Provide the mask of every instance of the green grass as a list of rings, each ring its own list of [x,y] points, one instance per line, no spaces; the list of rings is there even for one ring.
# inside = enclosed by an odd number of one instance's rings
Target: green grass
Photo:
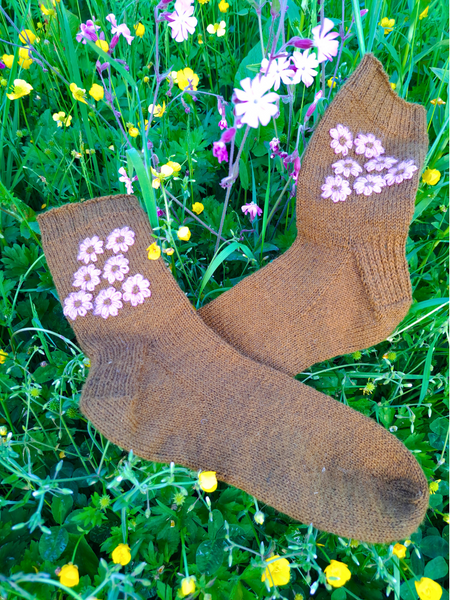
[[[444,0],[431,0],[426,18],[419,19],[428,3],[400,0],[345,1],[345,28],[350,26],[352,11],[358,16],[344,43],[333,91],[325,84],[326,97],[308,123],[310,130],[299,131],[305,112],[322,85],[320,75],[309,89],[299,84],[277,120],[250,132],[241,148],[245,127],[238,131],[234,156],[241,152],[234,184],[227,193],[219,184],[229,171],[212,156],[212,143],[220,138],[216,94],[228,102],[227,121],[232,125],[231,96],[242,78],[256,75],[270,32],[270,6],[263,7],[260,22],[252,5],[244,0],[231,0],[227,14],[219,13],[217,0],[195,5],[198,22],[196,33],[180,45],[173,41],[164,22],[155,36],[154,4],[68,0],[57,5],[45,24],[38,2],[7,0],[0,12],[2,54],[19,56],[19,32],[26,27],[38,35],[36,59],[26,71],[15,60],[11,69],[1,70],[0,189],[0,347],[7,355],[0,369],[0,599],[78,599],[175,598],[185,575],[196,576],[195,596],[209,600],[247,600],[267,597],[372,600],[417,598],[414,581],[426,576],[446,587],[448,568],[448,413],[447,299],[448,177],[448,8]],[[222,483],[209,497],[197,487],[197,475],[184,468],[145,462],[108,443],[78,411],[79,395],[90,366],[62,312],[42,251],[36,215],[42,210],[104,194],[125,193],[117,171],[122,166],[140,179],[133,184],[163,248],[175,247],[176,253],[165,257],[177,281],[198,308],[289,248],[295,238],[295,198],[281,161],[269,159],[268,142],[277,135],[284,147],[301,155],[328,103],[367,51],[379,57],[400,97],[426,106],[430,146],[425,165],[442,173],[437,185],[420,184],[407,249],[414,299],[410,312],[389,339],[378,346],[313,366],[297,378],[365,414],[393,432],[416,455],[430,482],[439,481],[424,523],[411,539],[404,559],[397,560],[390,547],[345,540],[293,521],[241,491]],[[111,60],[93,44],[82,45],[74,40],[80,24],[94,15],[110,42],[110,27],[105,18],[112,12],[130,27],[142,21],[147,33],[129,46],[122,37]],[[68,88],[72,82],[89,91],[93,83],[102,83],[94,68],[96,60],[111,62],[111,92],[117,119],[105,101],[76,102]],[[317,3],[290,1],[285,20],[285,37],[308,36],[317,22]],[[264,562],[271,552],[287,557],[292,566],[290,584],[268,591],[261,581]],[[200,77],[196,102],[161,75],[189,67]],[[334,590],[326,585],[323,570],[332,559],[347,563],[353,576],[344,589]],[[152,153],[161,165],[172,159],[183,167],[156,190],[151,185]],[[127,124],[142,124],[149,104],[166,102],[165,114],[154,119],[145,136],[129,137]],[[79,567],[80,584],[64,588],[54,570],[72,561]],[[27,80],[35,89],[17,101],[5,96],[15,78]],[[130,544],[132,561],[125,566],[113,564],[110,553],[121,543]],[[265,212],[252,226],[239,208],[253,199]],[[341,23],[341,2],[325,0],[324,15]],[[226,21],[226,35],[220,38],[206,33],[207,24]],[[70,127],[58,127],[51,115],[61,111],[73,118]],[[193,234],[188,242],[178,241],[176,231],[185,224]],[[324,82],[335,75],[337,60],[325,63]],[[378,24],[383,17],[396,19],[388,36]],[[197,218],[191,206],[201,200],[205,209]],[[257,511],[264,512],[263,524],[253,518]],[[156,206],[165,212],[158,222]],[[430,103],[440,97],[446,104]]]

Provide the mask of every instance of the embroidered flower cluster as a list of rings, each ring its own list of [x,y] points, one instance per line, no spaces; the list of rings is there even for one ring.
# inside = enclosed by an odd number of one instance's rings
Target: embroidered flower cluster
[[[84,264],[74,274],[72,287],[81,289],[69,294],[64,301],[63,314],[74,321],[77,317],[84,317],[89,311],[93,310],[93,314],[106,319],[110,316],[117,316],[119,311],[123,306],[123,302],[129,302],[133,307],[143,303],[145,299],[151,296],[150,283],[140,273],[124,278],[130,272],[129,261],[124,255],[135,242],[135,233],[126,225],[125,227],[114,229],[107,238],[105,243],[97,236],[87,238],[80,243],[77,259]],[[104,254],[105,250],[113,251],[113,255],[106,260],[103,266],[103,272],[96,264],[100,255]],[[101,289],[94,300],[92,292],[103,280],[107,280],[111,287]],[[120,286],[120,291],[112,286],[118,282]]]
[[[394,157],[384,156],[385,151],[381,141],[371,133],[366,134],[360,133],[354,138],[349,129],[341,124],[339,124],[329,132],[332,139],[330,145],[335,153],[344,157],[331,165],[335,176],[327,176],[323,185],[321,197],[326,199],[330,197],[333,202],[345,201],[353,191],[360,195],[369,196],[373,193],[380,193],[384,187],[402,183],[402,181],[411,179],[414,173],[418,168],[412,160],[400,161]],[[350,151],[369,160],[363,165],[367,173],[363,173],[363,167],[355,160],[348,155]],[[347,180],[350,176],[356,177],[352,184]]]

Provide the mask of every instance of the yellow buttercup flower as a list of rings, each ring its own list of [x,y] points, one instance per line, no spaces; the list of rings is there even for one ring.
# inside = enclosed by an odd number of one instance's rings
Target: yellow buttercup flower
[[[419,581],[415,581],[415,587],[420,600],[440,600],[443,592],[442,587],[436,582],[431,579],[424,577],[422,577]]]
[[[60,579],[60,583],[68,587],[73,587],[79,584],[79,576],[78,567],[72,563],[68,563],[61,568],[58,575]]]
[[[161,116],[165,113],[166,105],[164,100],[163,105],[158,104],[154,106],[152,105],[154,104],[150,104],[148,108],[148,112],[151,113],[153,109],[153,117],[163,117]]]
[[[3,61],[7,68],[11,69],[14,61],[14,55],[10,55],[4,54],[2,57],[2,61]]]
[[[93,97],[96,101],[100,101],[104,96],[104,89],[101,85],[94,83],[90,89],[89,91],[89,95]]]
[[[390,84],[391,89],[394,90],[396,89],[396,83],[392,82]]]
[[[215,34],[219,37],[221,37],[225,35],[226,31],[225,32],[226,24],[223,20],[219,23],[217,23],[208,25],[207,29],[208,33],[215,35],[213,34]]]
[[[30,30],[26,29],[21,32],[19,36],[19,40],[24,44],[33,44],[36,39],[36,35]]]
[[[109,45],[105,40],[99,39],[95,42],[96,47],[97,46],[105,52],[108,52],[109,48]]]
[[[181,169],[181,165],[178,163],[170,160],[165,164],[168,166],[172,169],[174,173],[178,173]]]
[[[44,4],[40,4],[40,8],[43,14],[50,17],[56,16],[56,11],[53,9],[48,9]]]
[[[147,249],[148,255],[148,259],[151,260],[157,260],[161,255],[161,250],[157,243],[155,241],[154,243],[150,245]]]
[[[388,17],[384,17],[379,24],[384,28],[384,34],[386,35],[390,33],[392,31],[395,24],[395,19],[389,19]]]
[[[136,35],[137,36],[141,38],[144,36],[145,32],[145,26],[141,23],[137,23],[139,24],[134,25],[134,28]]]
[[[190,86],[193,91],[197,90],[197,86],[199,82],[199,77],[189,68],[185,68],[176,73],[177,77],[176,82],[180,90],[184,90],[186,88]]]
[[[336,86],[336,81],[332,76],[327,82],[328,87],[331,88],[335,88]]]
[[[338,588],[343,586],[350,580],[351,576],[351,572],[346,564],[335,560],[331,560],[329,565],[324,569],[324,571],[327,581],[327,583],[333,587]]]
[[[162,251],[164,252],[164,253],[169,256],[173,255],[174,251],[174,249],[172,248],[168,248]]]
[[[400,559],[401,559],[405,558],[406,554],[406,548],[407,547],[402,544],[398,543],[396,543],[393,548],[393,554],[399,558]]]
[[[270,588],[274,586],[286,585],[290,579],[290,565],[287,559],[278,557],[280,555],[275,555],[265,560],[269,563],[260,580],[263,582],[267,580]]]
[[[131,554],[129,545],[121,543],[116,547],[112,553],[112,559],[115,564],[120,564],[123,566],[127,565],[131,560]]]
[[[227,0],[221,0],[219,3],[218,7],[220,12],[225,13],[226,13],[230,5],[225,1]]]
[[[194,593],[196,588],[195,577],[191,576],[182,579],[181,586],[181,590],[180,590],[183,597],[191,594]]]
[[[6,360],[6,358],[8,355],[9,354],[2,350],[0,350],[0,364],[3,364]]]
[[[161,167],[160,172],[157,171],[151,167],[151,171],[154,178],[152,182],[152,187],[156,189],[160,188],[161,181],[170,176],[174,173],[174,169],[168,164],[166,164]]]
[[[208,493],[214,492],[217,488],[218,484],[215,471],[204,471],[199,474],[199,482],[200,488],[204,491]],[[180,240],[188,241],[191,237],[191,233],[188,227],[181,227],[177,234]]]
[[[429,484],[429,490],[431,495],[435,494],[439,489],[439,484],[441,480],[437,480],[432,482]],[[439,176],[440,178],[440,174],[439,172]]]
[[[440,106],[440,105],[444,105],[447,103],[444,101],[439,97],[439,98],[432,99],[430,102],[431,104],[436,105],[436,104]]]
[[[30,56],[28,48],[20,48],[19,51],[19,65],[23,67],[24,69],[28,70],[33,61],[33,60]]]
[[[82,102],[86,104],[87,104],[85,97],[86,90],[78,87],[76,83],[71,83],[69,87],[75,100]]]
[[[134,138],[138,136],[139,134],[139,130],[135,127],[133,126],[129,128],[128,132],[130,136]]]
[[[13,90],[11,93],[7,93],[7,97],[11,100],[18,99],[29,94],[33,88],[32,86],[25,81],[20,79],[15,79],[14,82]]]
[[[198,215],[202,213],[204,209],[204,205],[203,204],[199,202],[195,202],[192,207],[192,211],[196,214]]]
[[[427,184],[432,186],[436,185],[439,181],[441,177],[441,174],[439,170],[435,169],[431,169],[427,168],[423,174],[422,177],[422,181]]]
[[[427,6],[424,10],[419,16],[419,20],[421,20],[429,16],[428,15],[429,6]]]
[[[205,4],[209,2],[211,0],[198,0],[200,4]]]
[[[54,113],[52,117],[55,122],[57,122],[57,126],[62,128],[63,126],[67,127],[71,126],[72,116],[70,115],[66,117],[66,113],[65,113],[61,111],[57,113]]]

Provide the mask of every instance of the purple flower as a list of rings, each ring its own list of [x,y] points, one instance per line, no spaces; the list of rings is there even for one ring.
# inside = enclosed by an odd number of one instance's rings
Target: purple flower
[[[225,118],[225,106],[222,101],[221,98],[218,98],[218,111],[221,117],[224,118]]]
[[[307,38],[301,38],[296,36],[292,38],[286,43],[286,46],[293,46],[297,48],[304,49],[310,49],[314,45],[313,41]]]
[[[218,126],[222,131],[228,127],[228,126],[227,122],[225,118],[222,118],[219,122]]]
[[[279,139],[275,137],[269,142],[269,146],[272,152],[271,157],[272,158],[279,152],[280,148],[280,141]]]
[[[117,36],[123,35],[127,41],[130,46],[135,36],[131,36],[129,28],[125,24],[117,25],[117,23],[115,15],[111,13],[105,18],[112,25],[111,31],[113,35],[117,33]],[[115,42],[114,45],[115,46],[117,42]],[[112,40],[111,44],[114,42]]]
[[[385,169],[389,169],[393,167],[398,161],[398,160],[393,157],[386,157],[380,156],[370,160],[364,165],[367,171],[370,172],[374,170],[379,172]]]
[[[314,100],[307,110],[305,115],[305,119],[304,121],[306,124],[306,122],[315,111],[318,101],[322,98],[323,94],[322,90],[319,91],[319,92],[315,94]]]
[[[358,177],[354,182],[353,188],[357,194],[363,194],[366,196],[370,196],[373,192],[377,193],[381,193],[383,187],[385,187],[386,183],[384,179],[381,175],[370,175]]]
[[[176,0],[174,8],[176,9],[170,16],[169,26],[172,30],[172,37],[175,41],[180,42],[187,40],[189,35],[194,33],[197,23],[197,19],[192,16],[194,12],[194,7],[189,3],[184,2],[180,0]]]
[[[213,143],[213,155],[217,158],[219,163],[228,161],[228,154],[227,149],[225,143],[221,141],[218,141]]]
[[[92,294],[86,292],[82,290],[70,293],[68,297],[64,301],[63,314],[72,320],[75,320],[77,316],[85,317],[86,313],[93,308],[92,299]]]
[[[318,61],[314,53],[309,54],[309,50],[305,50],[304,52],[294,51],[292,58],[296,71],[293,79],[293,83],[297,84],[301,81],[308,87],[312,85],[314,78],[317,74]]]
[[[95,300],[95,307],[93,313],[94,315],[98,315],[105,319],[106,319],[110,316],[117,316],[119,310],[124,305],[121,301],[122,294],[113,287],[109,287],[109,288],[101,290]]]
[[[121,281],[124,279],[124,275],[129,272],[129,261],[122,254],[118,254],[118,255],[110,257],[106,262],[104,266],[103,278],[107,279],[110,284],[112,284],[116,281]]]
[[[258,216],[258,217],[264,212],[261,208],[257,206],[257,204],[253,202],[253,201],[249,203],[242,206],[241,209],[244,214],[248,214],[251,222]]]
[[[339,42],[333,40],[340,35],[336,32],[330,32],[335,27],[331,19],[325,18],[323,23],[320,24],[312,29],[313,39],[313,44],[318,50],[318,55],[317,59],[320,64],[326,60],[330,60],[337,55]]]
[[[330,198],[335,203],[341,201],[345,201],[352,191],[347,180],[342,178],[342,177],[338,175],[334,177],[330,176],[326,177],[325,184],[321,186],[322,192],[321,197],[327,199],[325,198]]]
[[[348,159],[343,159],[338,161],[332,165],[336,175],[344,175],[344,177],[349,177],[350,175],[357,176],[363,171],[362,167],[354,160],[350,158],[346,158]]]
[[[261,63],[261,71],[271,82],[271,88],[273,85],[274,90],[278,90],[282,82],[287,85],[292,84],[292,78],[294,75],[294,71],[290,66],[290,59],[286,56],[279,57],[281,58],[269,60],[264,58]]]
[[[6,66],[0,59],[0,69],[5,69],[6,67]]]
[[[271,118],[278,116],[279,112],[278,106],[274,103],[279,100],[279,95],[273,92],[269,92],[272,85],[269,79],[258,74],[253,80],[246,78],[239,83],[243,89],[234,89],[236,116],[240,118],[240,121],[254,128],[258,127],[260,122],[264,127],[268,124]]]
[[[230,142],[235,136],[236,132],[236,128],[232,127],[223,132],[220,141],[226,143]]]
[[[333,148],[336,154],[342,153],[345,157],[348,153],[349,149],[351,149],[353,145],[353,140],[352,135],[349,129],[341,124],[339,124],[334,128],[330,129],[330,136],[333,138],[330,144],[331,148]]]
[[[132,182],[136,180],[137,180],[137,176],[132,177],[134,178],[129,178],[129,177],[126,172],[124,167],[121,167],[118,171],[118,172],[121,176],[120,178],[119,176],[119,181],[124,182],[126,187],[127,193],[128,194],[133,194],[133,189]]]
[[[159,208],[157,208],[157,216],[160,217],[164,216],[164,214],[165,214],[163,210]]]
[[[129,247],[134,244],[135,240],[135,233],[127,226],[121,228],[117,228],[108,236],[106,244],[106,249],[111,249],[116,254],[119,252],[127,252]]]
[[[98,236],[94,236],[91,238],[87,238],[80,243],[77,259],[87,264],[92,261],[93,262],[97,262],[97,255],[104,253],[103,246],[103,241],[100,240]]]
[[[411,179],[415,171],[417,171],[418,167],[414,165],[413,160],[409,160],[407,161],[403,161],[396,165],[392,167],[384,177],[387,185],[390,186],[394,184],[394,183],[399,184],[404,180],[408,180]]]
[[[96,286],[100,283],[100,277],[101,271],[100,269],[96,269],[94,264],[90,264],[87,266],[81,266],[75,274],[74,273],[73,287],[80,287],[84,291],[93,291]]]
[[[81,23],[80,27],[81,31],[77,33],[76,38],[77,41],[86,44],[86,40],[90,40],[94,42],[98,40],[97,32],[100,28],[100,26],[95,25],[92,20],[88,20],[85,24]]]
[[[386,152],[382,146],[381,141],[377,139],[374,135],[370,133],[366,135],[360,133],[354,140],[356,154],[364,154],[366,158],[375,158]]]
[[[122,286],[123,292],[123,300],[131,303],[132,306],[136,306],[143,303],[146,297],[150,297],[152,292],[148,289],[150,285],[149,281],[145,279],[141,274],[137,274],[132,277],[129,277]]]
[[[292,174],[292,177],[295,182],[296,182],[298,177],[301,166],[300,158],[297,156],[294,161],[294,170]]]

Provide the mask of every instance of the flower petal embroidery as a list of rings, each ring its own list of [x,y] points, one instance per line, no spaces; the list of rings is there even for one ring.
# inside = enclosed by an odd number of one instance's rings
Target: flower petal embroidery
[[[365,157],[369,159],[371,158],[375,158],[386,152],[382,145],[380,140],[377,139],[374,134],[369,133],[367,135],[360,133],[354,140],[356,154],[364,154]]]
[[[353,147],[353,137],[349,129],[341,124],[339,124],[334,128],[330,129],[329,134],[333,138],[330,144],[336,154],[341,154],[345,157],[347,155],[349,150]]]
[[[97,255],[104,253],[103,246],[103,241],[100,240],[98,236],[94,236],[91,238],[87,238],[80,243],[77,259],[87,264],[92,261],[93,262],[97,262]]]
[[[349,177],[350,175],[357,176],[363,171],[362,167],[354,160],[350,158],[345,158],[347,159],[342,159],[331,165],[334,170],[336,175],[342,175],[345,177]]]
[[[355,180],[353,187],[357,194],[361,195],[370,196],[373,192],[377,193],[381,193],[383,187],[385,187],[386,183],[384,179],[381,175],[372,175],[368,175],[359,177]]]
[[[339,175],[334,176],[336,177],[330,176],[326,177],[325,183],[322,187],[322,192],[321,197],[326,199],[327,198],[331,198],[332,201],[336,203],[340,201],[345,201],[352,191],[350,187],[349,182],[345,179],[344,179]]]
[[[110,284],[112,284],[116,281],[123,281],[124,277],[129,271],[129,261],[121,254],[112,257],[107,260],[104,266],[103,278],[107,279]]]
[[[370,160],[364,165],[367,172],[371,172],[375,170],[375,171],[380,172],[385,169],[389,169],[393,167],[398,161],[398,160],[393,157],[386,157],[380,156]]]
[[[72,320],[74,320],[79,316],[84,317],[87,313],[87,312],[93,308],[92,299],[92,294],[86,292],[82,290],[70,293],[66,298],[64,302],[63,314]]]
[[[389,186],[396,184],[400,184],[403,180],[407,180],[411,179],[415,171],[419,169],[414,163],[412,159],[407,161],[403,161],[389,169],[388,173],[384,177],[385,183]]]
[[[101,270],[96,268],[94,264],[90,264],[87,266],[81,266],[78,270],[74,275],[73,287],[79,287],[83,290],[93,291],[96,286],[100,283],[100,278]]]
[[[151,292],[149,288],[150,284],[141,274],[136,274],[125,281],[122,286],[123,294],[123,300],[131,303],[132,306],[136,306],[143,303],[146,297],[151,297]]]
[[[109,316],[117,316],[119,310],[124,305],[121,301],[122,293],[111,286],[109,288],[101,290],[95,300],[95,306],[93,314],[100,316],[106,320]]]
[[[108,237],[106,243],[106,248],[112,250],[116,254],[119,252],[127,252],[129,247],[134,244],[135,239],[135,233],[127,226],[121,228],[116,228]]]

